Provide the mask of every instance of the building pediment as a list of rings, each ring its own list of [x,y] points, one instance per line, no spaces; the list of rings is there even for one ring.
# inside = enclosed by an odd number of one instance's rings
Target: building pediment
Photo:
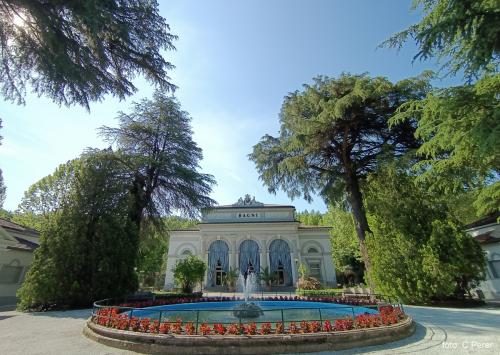
[[[294,206],[282,205],[269,205],[255,200],[255,198],[247,194],[243,197],[239,198],[237,202],[229,205],[216,206],[210,209],[203,211],[202,223],[247,223],[278,222],[295,222],[295,210]]]

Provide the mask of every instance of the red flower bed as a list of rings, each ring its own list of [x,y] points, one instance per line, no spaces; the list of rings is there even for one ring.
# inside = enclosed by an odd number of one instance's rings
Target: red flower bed
[[[183,323],[181,319],[177,319],[175,322],[167,321],[160,323],[157,319],[129,317],[130,312],[126,311],[121,313],[119,308],[113,307],[102,308],[96,311],[92,318],[92,322],[104,326],[117,329],[156,334],[178,334],[193,335],[198,333],[204,335],[237,335],[242,334],[251,335],[315,333],[324,331],[329,332],[345,331],[355,329],[371,328],[395,324],[406,318],[402,308],[389,305],[380,307],[378,314],[362,314],[352,318],[337,319],[333,321],[326,320],[322,323],[318,321],[302,321],[298,324],[293,321],[289,323],[287,328],[281,321],[276,323],[274,329],[270,322],[266,322],[259,325],[254,322],[243,324],[234,323],[229,325],[225,325],[221,323],[216,323],[211,326],[203,322],[196,330],[196,325],[192,322]]]

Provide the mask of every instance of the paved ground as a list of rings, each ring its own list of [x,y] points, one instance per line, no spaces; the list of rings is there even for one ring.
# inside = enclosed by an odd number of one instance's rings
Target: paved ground
[[[500,354],[500,308],[494,307],[487,307],[475,309],[462,309],[417,307],[406,307],[407,312],[419,323],[416,333],[408,339],[380,346],[361,348],[350,351],[335,352],[335,354],[472,354]],[[85,338],[82,334],[82,326],[90,314],[90,310],[78,310],[76,311],[36,313],[24,314],[13,311],[0,312],[0,354],[12,355],[53,354],[130,354],[132,353],[104,346]],[[328,352],[323,352],[318,354],[328,354]]]

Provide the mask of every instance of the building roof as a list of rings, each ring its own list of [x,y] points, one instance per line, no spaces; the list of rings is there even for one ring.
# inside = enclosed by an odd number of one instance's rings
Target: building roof
[[[265,204],[261,202],[255,200],[254,195],[253,197],[247,194],[243,197],[239,198],[237,202],[228,205],[214,206],[213,209],[224,209],[247,208],[290,208],[295,209],[295,207],[291,205],[269,204]]]
[[[500,211],[497,211],[485,217],[471,223],[465,226],[466,229],[470,229],[487,225],[497,223],[497,221],[500,217]]]
[[[39,236],[39,232],[34,229],[26,227],[11,221],[5,220],[7,219],[0,218],[0,227],[13,231],[17,231],[15,232],[30,234],[30,236]]]
[[[492,231],[489,231],[489,232],[478,235],[477,234],[474,238],[481,244],[487,244],[498,243],[500,242],[500,238],[495,237],[491,235]]]
[[[254,205],[240,205],[230,204],[228,205],[215,206],[211,208],[214,209],[229,209],[250,208],[255,209],[264,208],[291,208],[295,209],[295,207],[291,205],[270,204]]]
[[[7,246],[7,250],[8,249],[23,251],[28,251],[32,252],[33,251],[40,246],[39,245],[39,244],[20,237],[14,236],[15,240],[16,238],[17,244],[15,245],[11,245]]]
[[[329,226],[313,226],[305,225],[301,225],[297,228],[300,230],[312,230],[319,229],[317,230],[327,229],[329,230],[333,228]]]

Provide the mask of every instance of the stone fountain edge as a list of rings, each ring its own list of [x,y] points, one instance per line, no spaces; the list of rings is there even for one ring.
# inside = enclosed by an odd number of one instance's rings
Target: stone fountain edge
[[[367,346],[384,344],[409,337],[415,332],[415,323],[410,316],[398,324],[374,328],[360,329],[338,332],[325,332],[302,334],[242,335],[233,336],[229,335],[220,336],[214,335],[207,336],[199,335],[161,335],[118,330],[101,326],[93,323],[89,320],[84,327],[83,332],[86,337],[105,345],[126,350],[150,354],[172,353],[177,354],[262,354],[285,353],[316,352],[330,350],[341,350]]]

